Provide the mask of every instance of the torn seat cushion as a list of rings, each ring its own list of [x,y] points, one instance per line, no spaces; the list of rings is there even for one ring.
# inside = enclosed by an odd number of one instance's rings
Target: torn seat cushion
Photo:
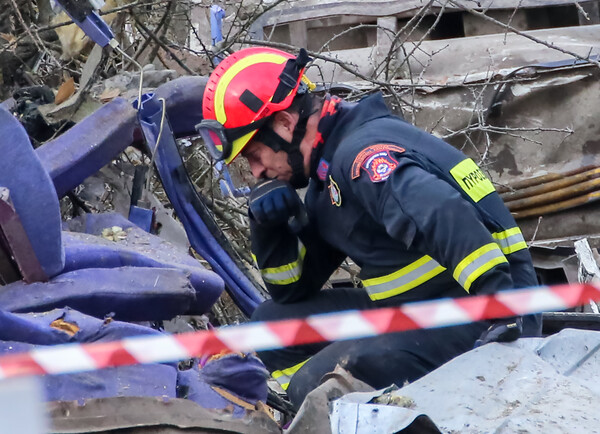
[[[190,284],[187,273],[183,270],[171,268],[129,267],[116,268],[89,268],[67,272],[53,278],[49,282],[26,284],[21,281],[0,287],[0,308],[14,313],[43,312],[53,309],[68,306],[81,312],[99,318],[103,318],[110,315],[120,321],[146,321],[167,320],[189,311],[196,300],[196,293]]]
[[[178,375],[178,397],[190,399],[205,408],[216,409],[234,408],[232,413],[234,417],[243,417],[247,410],[254,409],[258,401],[265,403],[267,398],[268,390],[266,381],[269,375],[263,363],[253,354],[230,353],[225,355],[213,357],[203,365],[196,360],[191,369],[180,371]]]
[[[73,225],[69,224],[70,229],[85,231],[89,234],[74,232],[63,232],[63,240],[66,258],[64,272],[92,268],[111,268],[128,266],[137,267],[156,267],[175,268],[185,271],[192,286],[196,292],[196,297],[187,314],[203,314],[209,310],[224,290],[224,280],[214,272],[206,269],[186,251],[182,250],[162,239],[146,232],[136,226],[121,215],[116,213],[104,213],[102,214],[87,214],[84,219],[80,219]],[[124,238],[118,241],[111,241],[99,236],[104,229],[116,226],[124,230]]]
[[[162,333],[148,327],[116,321],[104,321],[84,315],[76,311],[66,308],[38,314],[13,314],[0,311],[0,355],[4,355],[27,351],[44,346],[68,343],[103,342],[117,340],[133,336],[146,335],[158,335]],[[53,376],[49,375],[42,377],[47,400],[78,400],[119,396],[152,396],[173,398],[176,394],[177,371],[175,363],[125,366],[94,371]]]
[[[52,181],[37,156],[23,127],[13,115],[0,107],[0,185],[9,189],[12,201],[39,261],[43,269],[48,276],[54,276],[62,271],[64,264],[64,253],[61,240],[61,221],[59,203]]]

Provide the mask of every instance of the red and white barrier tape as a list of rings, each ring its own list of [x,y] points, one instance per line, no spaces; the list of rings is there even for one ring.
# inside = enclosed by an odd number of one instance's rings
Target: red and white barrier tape
[[[600,302],[600,288],[590,284],[574,284],[506,291],[488,296],[473,296],[456,299],[444,299],[412,303],[395,308],[385,308],[363,311],[348,311],[310,316],[304,319],[251,323],[208,331],[201,331],[175,335],[145,336],[124,339],[120,341],[82,344],[70,344],[37,348],[29,352],[0,357],[0,378],[30,375],[73,373],[117,366],[151,363],[172,362],[209,354],[215,354],[225,350],[244,352],[275,349],[294,345],[374,336],[386,333],[464,324],[481,320],[549,311],[559,311],[585,304],[591,300]]]

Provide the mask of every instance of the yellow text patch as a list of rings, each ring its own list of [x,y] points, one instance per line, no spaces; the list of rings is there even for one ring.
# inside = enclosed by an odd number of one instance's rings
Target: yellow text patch
[[[462,161],[451,169],[450,172],[453,177],[459,185],[469,196],[475,203],[479,201],[489,194],[495,191],[495,189],[490,181],[482,171],[475,163],[472,159],[469,158]]]

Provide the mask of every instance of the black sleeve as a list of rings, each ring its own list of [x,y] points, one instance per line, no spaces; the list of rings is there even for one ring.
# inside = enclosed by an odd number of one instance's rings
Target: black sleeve
[[[275,302],[282,303],[292,303],[302,300],[319,291],[330,276],[339,266],[345,258],[343,254],[324,242],[316,233],[312,225],[307,226],[299,235],[293,234],[286,225],[265,227],[251,221],[251,236],[252,252],[268,291]]]

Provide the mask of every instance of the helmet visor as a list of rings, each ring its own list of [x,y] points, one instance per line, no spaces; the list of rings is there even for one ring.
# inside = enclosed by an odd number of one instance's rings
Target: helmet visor
[[[205,119],[200,122],[196,127],[196,129],[201,136],[207,149],[213,158],[218,161],[227,159],[231,153],[232,149],[232,145],[226,136],[225,129],[221,123],[215,120]]]

